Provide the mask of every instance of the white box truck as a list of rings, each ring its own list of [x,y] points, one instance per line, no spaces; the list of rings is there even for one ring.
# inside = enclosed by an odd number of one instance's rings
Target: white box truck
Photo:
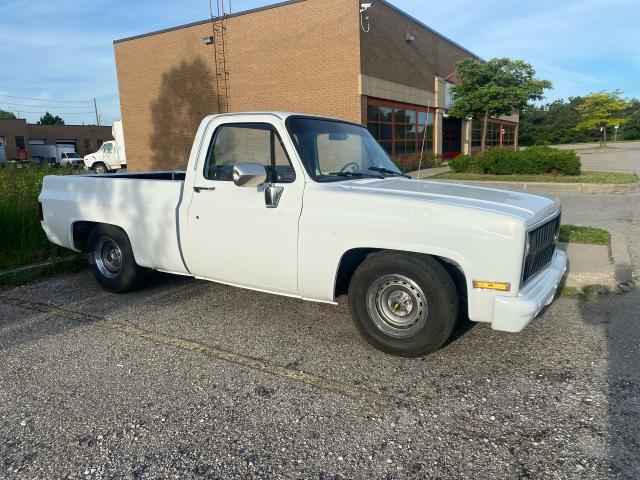
[[[29,146],[31,162],[40,165],[49,165],[54,166],[80,168],[84,166],[83,158],[78,154],[72,146],[62,145],[40,144],[32,144]]]
[[[98,151],[84,157],[84,164],[86,168],[92,170],[96,173],[107,173],[114,172],[126,167],[126,158],[123,131],[122,121],[114,121],[112,128],[112,134],[115,140],[104,142]]]

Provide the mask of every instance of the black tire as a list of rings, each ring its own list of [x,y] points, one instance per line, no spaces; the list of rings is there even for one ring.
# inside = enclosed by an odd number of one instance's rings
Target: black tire
[[[136,264],[128,237],[122,229],[109,225],[97,225],[91,232],[88,239],[88,245],[89,263],[93,274],[98,283],[106,290],[116,293],[125,293],[139,288],[148,270]]]
[[[356,326],[367,341],[384,352],[407,357],[422,356],[437,350],[447,342],[456,326],[459,310],[459,300],[454,282],[443,266],[435,259],[425,255],[388,251],[382,251],[371,255],[357,268],[350,282],[349,291],[350,310]]]
[[[96,174],[104,174],[109,173],[109,170],[105,163],[100,162],[93,164],[92,168]]]

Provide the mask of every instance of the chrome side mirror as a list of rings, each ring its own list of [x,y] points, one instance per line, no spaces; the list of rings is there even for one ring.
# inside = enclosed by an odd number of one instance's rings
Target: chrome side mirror
[[[266,182],[267,175],[266,170],[262,164],[250,162],[242,162],[236,164],[233,169],[233,179],[236,186],[243,187],[256,187]]]

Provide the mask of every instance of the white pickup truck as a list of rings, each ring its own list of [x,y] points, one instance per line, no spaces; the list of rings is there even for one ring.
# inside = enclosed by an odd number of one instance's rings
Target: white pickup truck
[[[519,332],[553,299],[566,267],[566,256],[557,246],[561,207],[556,199],[526,193],[405,178],[365,127],[343,121],[288,113],[245,113],[208,116],[202,121],[193,145],[186,172],[46,177],[39,199],[42,225],[50,241],[75,251],[87,251],[95,278],[106,290],[125,292],[139,287],[150,269],[319,302],[335,303],[346,292],[355,324],[368,341],[384,351],[407,356],[419,356],[437,350],[450,338],[460,314],[467,314],[472,321],[490,323],[495,330]]]

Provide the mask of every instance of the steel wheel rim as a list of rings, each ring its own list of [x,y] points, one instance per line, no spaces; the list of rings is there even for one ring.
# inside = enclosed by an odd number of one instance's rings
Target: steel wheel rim
[[[103,276],[113,279],[118,277],[122,270],[122,253],[117,243],[111,237],[103,236],[97,241],[93,250],[93,258],[98,269]]]
[[[370,317],[378,329],[387,335],[398,338],[410,337],[422,329],[426,322],[428,315],[428,307],[425,295],[420,286],[414,281],[406,276],[394,274],[390,275],[383,275],[372,283],[367,292],[367,309]]]

